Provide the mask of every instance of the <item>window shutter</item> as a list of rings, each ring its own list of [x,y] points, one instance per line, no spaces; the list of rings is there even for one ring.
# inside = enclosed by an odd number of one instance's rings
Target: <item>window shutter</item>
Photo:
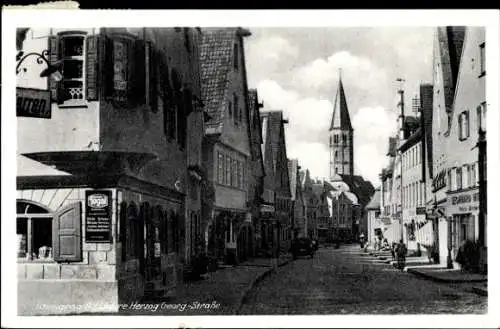
[[[157,71],[158,55],[152,43],[148,41],[148,64],[147,62],[148,67],[149,91],[148,89],[149,95],[149,104],[151,109],[155,114],[158,110],[158,76]]]
[[[60,39],[56,36],[49,36],[49,56],[48,60],[51,65],[56,65],[59,60],[60,56]],[[62,95],[60,90],[62,83],[50,77],[48,77],[49,90],[51,91],[51,100],[54,102],[61,103],[61,97]]]
[[[58,262],[77,262],[82,261],[82,251],[81,244],[82,246],[81,225],[81,203],[77,202],[62,208],[54,215],[53,224],[53,233],[54,259]]]
[[[121,245],[122,261],[126,260],[127,248],[127,204],[123,201],[120,208],[119,229],[120,239]]]
[[[159,221],[160,219],[160,228],[159,226],[160,232],[160,241],[161,251],[162,253],[166,253],[167,240],[166,231],[166,223],[167,217],[166,212],[162,211],[161,211],[159,215],[160,216]]]
[[[134,58],[132,62],[133,66],[131,80],[132,94],[132,98],[135,104],[139,105],[146,104],[146,97],[145,99],[146,92],[146,65],[145,44],[144,40],[139,39],[135,41],[133,48],[133,54]]]
[[[114,89],[114,65],[113,44],[113,40],[109,37],[105,37],[103,40],[103,48],[104,52],[103,57],[104,66],[103,73],[103,86],[104,96],[107,100],[113,97]]]
[[[92,101],[98,100],[99,76],[99,60],[101,37],[98,35],[91,35],[86,38],[86,92],[87,100]]]

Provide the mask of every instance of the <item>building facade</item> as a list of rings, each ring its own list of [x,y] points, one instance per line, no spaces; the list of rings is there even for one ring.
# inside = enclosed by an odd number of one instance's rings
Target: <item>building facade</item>
[[[39,78],[41,68],[33,62],[24,62],[31,69],[18,75],[18,87],[50,89],[52,102],[50,119],[18,117],[17,235],[18,239],[18,302],[20,314],[36,314],[36,305],[82,304],[78,311],[85,312],[106,311],[117,312],[119,304],[153,294],[163,296],[175,294],[177,285],[182,276],[182,265],[190,262],[193,224],[200,225],[200,188],[204,175],[201,169],[201,141],[203,137],[203,113],[201,108],[198,55],[200,34],[198,29],[140,28],[90,28],[86,29],[30,29],[22,46],[24,52],[48,50],[49,63],[62,66],[62,80]],[[76,311],[54,308],[50,313]],[[104,308],[96,309],[90,305],[102,304]]]
[[[286,151],[285,134],[284,125],[289,122],[283,118],[283,111],[262,111],[261,116],[263,143],[263,151],[265,174],[264,182],[265,190],[264,194],[272,192],[264,198],[269,198],[274,208],[274,214],[269,214],[265,208],[262,218],[265,222],[264,225],[267,232],[266,244],[274,257],[279,252],[288,252],[292,237],[292,208],[288,162]]]
[[[461,55],[458,59],[458,68],[456,74],[456,86],[451,110],[447,114],[449,122],[446,133],[447,166],[447,175],[448,185],[445,212],[449,222],[449,240],[452,258],[455,268],[458,249],[467,240],[475,242],[480,240],[479,233],[480,229],[479,212],[479,149],[477,145],[479,138],[479,130],[485,129],[486,107],[485,80],[486,73],[484,52],[485,48],[485,29],[478,27],[466,27],[464,31]],[[483,247],[487,246],[486,235],[484,233]],[[486,219],[482,225],[486,226]]]
[[[377,240],[379,235],[385,236],[384,231],[388,230],[385,224],[381,219],[381,190],[377,189],[374,194],[371,201],[369,203],[365,208],[367,215],[367,227],[366,242],[370,243]]]
[[[248,30],[240,28],[203,29],[200,54],[202,98],[207,116],[203,146],[203,165],[207,172],[207,178],[210,182],[206,188],[206,196],[210,199],[205,202],[206,208],[202,212],[210,219],[205,234],[209,254],[220,262],[234,264],[238,263],[238,248],[249,248],[245,245],[252,233],[252,212],[249,206],[249,169],[252,164],[252,143],[250,131],[250,122],[247,80],[244,55],[244,37],[251,35]],[[243,245],[238,246],[238,238],[242,230],[249,232]]]
[[[306,219],[307,227],[307,236],[311,238],[317,239],[318,235],[317,218],[318,218],[317,207],[319,201],[316,195],[313,191],[313,181],[310,176],[310,172],[307,168],[303,174],[303,178],[302,182],[303,190],[303,194],[305,202]]]
[[[306,212],[303,193],[301,185],[300,169],[301,169],[297,159],[290,159],[288,163],[290,183],[291,197],[292,207],[293,211],[292,212],[293,216],[292,221],[292,231],[293,233],[292,238],[297,237],[306,237],[307,235]]]

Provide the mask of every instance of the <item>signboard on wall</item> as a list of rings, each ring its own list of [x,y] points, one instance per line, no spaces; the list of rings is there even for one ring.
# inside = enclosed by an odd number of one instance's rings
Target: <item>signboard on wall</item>
[[[48,90],[16,87],[16,113],[17,117],[28,117],[50,119],[51,117],[51,92]]]
[[[108,243],[112,242],[112,195],[110,190],[90,190],[85,193],[85,241],[89,243]]]

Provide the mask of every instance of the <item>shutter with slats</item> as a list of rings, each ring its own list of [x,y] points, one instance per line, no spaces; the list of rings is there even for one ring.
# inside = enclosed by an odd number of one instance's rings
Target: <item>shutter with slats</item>
[[[50,36],[48,41],[49,43],[49,51],[48,60],[51,65],[57,65],[60,58],[60,53],[61,49],[60,40],[57,36]],[[48,77],[49,90],[51,91],[51,99],[53,102],[62,103],[62,82],[57,81],[51,77]]]
[[[104,52],[103,59],[104,64],[103,75],[103,92],[105,99],[109,100],[113,97],[114,87],[113,85],[114,81],[114,69],[113,46],[113,41],[110,37],[106,36],[103,40],[103,48]]]
[[[53,223],[53,232],[54,260],[60,262],[77,262],[82,261],[82,247],[81,226],[82,220],[81,203],[77,202],[61,208],[54,216]]]
[[[133,102],[137,105],[141,105],[146,103],[146,88],[145,84],[146,80],[146,67],[145,44],[144,40],[139,39],[135,41],[133,51],[134,55],[134,59],[132,64],[133,68],[131,73],[132,95]]]
[[[157,68],[159,55],[154,45],[150,42],[148,42],[148,63],[149,95],[149,104],[152,110],[155,114],[158,110],[158,75]]]
[[[99,61],[101,46],[100,46],[102,38],[98,35],[91,35],[86,38],[86,90],[87,100],[92,101],[98,100],[99,96],[99,77],[100,79],[99,67],[100,59]]]

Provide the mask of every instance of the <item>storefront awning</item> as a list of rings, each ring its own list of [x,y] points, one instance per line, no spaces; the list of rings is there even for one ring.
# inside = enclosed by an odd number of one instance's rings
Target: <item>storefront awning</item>
[[[134,152],[106,151],[63,151],[47,152],[23,153],[22,155],[26,157],[52,167],[56,169],[64,171],[74,175],[96,174],[97,173],[101,174],[107,172],[118,173],[127,171],[127,167],[131,172],[137,173],[148,162],[157,158],[155,154],[150,153]]]

